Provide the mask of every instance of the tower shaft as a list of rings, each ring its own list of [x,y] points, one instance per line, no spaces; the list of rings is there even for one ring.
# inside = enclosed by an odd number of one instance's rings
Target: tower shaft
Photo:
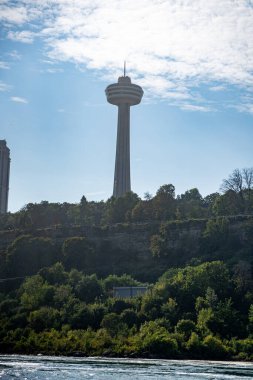
[[[10,152],[5,140],[0,140],[0,214],[7,213],[8,203],[9,181],[10,161]]]
[[[114,183],[113,196],[117,198],[123,196],[127,192],[131,191],[130,170],[130,108],[129,104],[123,104],[118,105],[118,115],[117,138],[116,155],[115,164]]]

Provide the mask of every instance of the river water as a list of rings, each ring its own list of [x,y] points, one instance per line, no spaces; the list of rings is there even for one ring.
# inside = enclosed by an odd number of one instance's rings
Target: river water
[[[62,357],[40,356],[6,355],[0,355],[0,379],[7,380],[11,379],[34,380],[84,380],[88,379],[97,380],[124,380],[128,379],[135,380],[139,379],[143,380],[150,379],[158,380],[162,379],[185,380],[233,380],[253,380],[253,363],[247,363],[196,361],[157,360],[139,359],[84,358]]]

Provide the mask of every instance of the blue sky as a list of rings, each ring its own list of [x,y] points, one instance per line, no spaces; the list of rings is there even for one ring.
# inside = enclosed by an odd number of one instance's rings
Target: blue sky
[[[78,202],[83,194],[90,200],[105,200],[112,195],[116,137],[117,108],[107,103],[104,91],[107,85],[116,81],[123,70],[123,61],[127,60],[127,70],[133,81],[143,87],[144,96],[141,104],[131,108],[131,174],[132,190],[142,196],[147,191],[154,195],[161,184],[172,183],[176,188],[176,193],[180,194],[193,187],[197,187],[203,196],[219,190],[221,182],[236,168],[253,167],[253,0],[213,0],[209,2],[201,0],[140,0],[136,1],[124,0],[38,0],[0,1],[0,139],[6,139],[11,152],[11,169],[9,207],[10,211],[16,211],[28,203],[44,200],[55,202]]]

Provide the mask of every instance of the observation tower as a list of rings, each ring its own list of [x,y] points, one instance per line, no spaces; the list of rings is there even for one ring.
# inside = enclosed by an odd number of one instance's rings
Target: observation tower
[[[124,196],[125,193],[131,191],[130,170],[130,106],[136,105],[140,103],[143,95],[143,91],[141,87],[132,83],[130,77],[125,75],[125,64],[124,67],[124,76],[118,78],[118,82],[110,85],[105,90],[108,103],[118,106],[118,114],[117,137],[115,168],[114,179],[113,196],[117,198]]]

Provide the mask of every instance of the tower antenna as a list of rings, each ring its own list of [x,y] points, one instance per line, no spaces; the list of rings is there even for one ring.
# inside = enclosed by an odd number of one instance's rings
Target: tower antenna
[[[126,61],[124,61],[124,78],[126,75]]]

